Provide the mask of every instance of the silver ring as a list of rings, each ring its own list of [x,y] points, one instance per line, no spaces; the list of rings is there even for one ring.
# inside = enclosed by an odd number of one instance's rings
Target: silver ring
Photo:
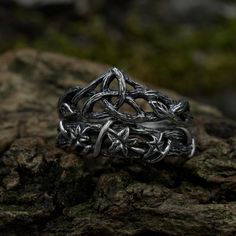
[[[184,155],[193,156],[195,149],[195,140],[189,128],[192,118],[189,107],[188,101],[176,101],[157,91],[148,89],[130,79],[127,75],[116,68],[112,68],[98,78],[86,87],[82,88],[78,86],[70,89],[59,99],[58,106],[59,120],[57,143],[59,147],[76,151],[80,155],[84,155],[96,157],[101,154],[112,157],[117,156],[140,159],[152,163],[158,162],[166,156],[179,155]],[[123,109],[126,105],[130,109]],[[117,81],[117,86],[113,85]]]

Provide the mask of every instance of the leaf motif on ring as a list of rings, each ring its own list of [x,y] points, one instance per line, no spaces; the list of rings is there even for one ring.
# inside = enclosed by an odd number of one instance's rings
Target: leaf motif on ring
[[[86,128],[82,129],[79,124],[73,132],[73,129],[71,133],[72,135],[72,139],[73,137],[76,141],[75,147],[76,146],[84,147],[84,144],[88,143],[89,139],[90,140],[89,136],[85,135],[86,131],[90,130],[89,129],[89,127],[84,127]]]
[[[160,153],[160,148],[162,137],[162,135],[159,135],[161,136],[157,138],[155,135],[152,135],[152,141],[147,142],[148,146],[149,146],[149,148],[147,152],[144,156],[144,158],[147,158],[157,153]]]
[[[128,148],[136,144],[137,140],[136,138],[129,138],[129,135],[130,131],[128,127],[126,127],[117,133],[113,130],[107,134],[112,144],[111,145],[109,148],[109,151],[113,153],[116,153],[122,151],[123,154],[126,158],[128,155]]]

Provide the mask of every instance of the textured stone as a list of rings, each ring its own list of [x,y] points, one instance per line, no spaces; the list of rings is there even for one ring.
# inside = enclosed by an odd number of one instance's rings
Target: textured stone
[[[49,53],[43,53],[32,50],[23,50],[7,53],[0,58],[0,124],[0,228],[4,235],[32,234],[37,235],[165,235],[205,235],[236,235],[236,124],[222,116],[218,111],[213,108],[191,101],[192,108],[194,115],[194,132],[197,138],[197,148],[196,155],[190,159],[182,157],[170,157],[154,165],[150,165],[137,161],[133,161],[110,159],[99,157],[95,160],[81,157],[71,153],[67,153],[55,147],[55,139],[58,120],[56,112],[57,100],[67,88],[77,85],[85,85],[94,79],[106,70],[107,66]],[[174,92],[165,90],[169,95],[179,98]]]

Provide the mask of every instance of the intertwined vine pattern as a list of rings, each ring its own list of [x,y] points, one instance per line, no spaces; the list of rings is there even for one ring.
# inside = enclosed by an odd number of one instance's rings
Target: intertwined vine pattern
[[[71,148],[81,155],[93,156],[96,157],[101,154],[113,157],[118,156],[141,159],[153,163],[159,161],[166,156],[186,154],[190,156],[194,155],[195,143],[188,126],[192,118],[189,109],[189,104],[185,101],[176,101],[159,92],[148,89],[130,79],[127,75],[116,68],[112,68],[89,85],[84,88],[78,86],[70,89],[59,99],[58,105],[58,109],[60,120],[58,130],[58,136],[57,140],[58,146],[66,149]],[[142,99],[142,105],[137,101]],[[118,86],[113,86],[115,82]]]

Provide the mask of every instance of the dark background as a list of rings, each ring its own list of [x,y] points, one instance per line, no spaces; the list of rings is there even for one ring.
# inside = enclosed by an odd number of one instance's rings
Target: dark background
[[[216,106],[229,117],[236,119],[236,1],[229,0],[97,0],[0,0],[0,52],[21,48],[30,47],[45,51],[52,51],[114,65],[134,76],[147,82],[176,91],[182,94]]]

